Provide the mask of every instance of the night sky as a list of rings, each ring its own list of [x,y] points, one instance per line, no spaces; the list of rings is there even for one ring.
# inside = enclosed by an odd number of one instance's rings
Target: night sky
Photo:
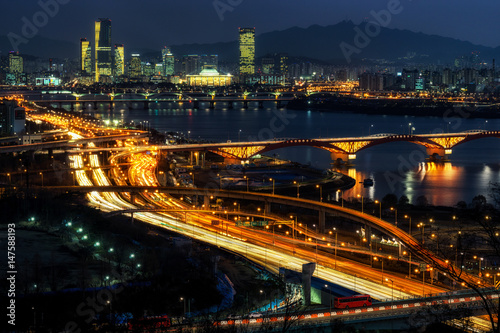
[[[236,40],[238,26],[257,27],[257,34],[277,30],[281,30],[295,26],[306,27],[314,24],[325,25],[335,24],[343,20],[351,20],[357,23],[370,16],[370,10],[378,11],[387,8],[388,3],[394,0],[174,0],[155,1],[151,0],[40,0],[46,2],[55,1],[66,2],[55,16],[49,19],[47,24],[40,29],[40,34],[46,37],[77,43],[80,37],[86,37],[93,41],[93,22],[99,17],[109,17],[113,23],[113,43],[124,43],[130,47],[157,49],[165,45],[175,45],[189,43],[201,43]],[[483,45],[496,47],[500,45],[500,0],[400,0],[403,10],[400,14],[393,16],[388,27],[404,29],[456,38]],[[25,17],[31,21],[34,15],[41,10],[37,0],[25,0],[19,1],[1,0],[0,34],[6,35],[10,32],[20,33],[23,24],[21,19]],[[224,4],[232,11],[217,12],[214,3]]]

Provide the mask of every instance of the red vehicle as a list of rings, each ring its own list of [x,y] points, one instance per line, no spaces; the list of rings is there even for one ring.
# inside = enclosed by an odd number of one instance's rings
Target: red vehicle
[[[345,309],[359,307],[364,307],[373,305],[372,304],[372,300],[370,296],[371,295],[355,295],[357,296],[353,296],[345,297],[335,298],[334,303],[334,308]]]
[[[135,332],[141,332],[145,331],[149,332],[153,332],[157,330],[162,331],[162,330],[171,326],[171,322],[167,315],[157,316],[145,317],[137,319],[132,320],[128,322],[128,330]]]

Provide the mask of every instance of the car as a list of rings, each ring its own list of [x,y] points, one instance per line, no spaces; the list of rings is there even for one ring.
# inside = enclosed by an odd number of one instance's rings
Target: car
[[[234,314],[230,314],[227,318],[231,320],[234,320],[241,319],[241,316]]]

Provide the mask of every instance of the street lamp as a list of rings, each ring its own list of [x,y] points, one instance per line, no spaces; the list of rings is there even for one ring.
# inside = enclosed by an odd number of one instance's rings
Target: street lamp
[[[397,208],[391,207],[390,210],[393,211],[394,209],[395,213],[395,224],[397,227]]]
[[[246,186],[247,184],[247,192],[249,192],[249,177],[247,177],[246,175],[242,178],[246,179],[246,184],[247,182]]]
[[[41,175],[41,180],[42,188],[44,186],[43,173],[42,172],[38,173]]]
[[[334,269],[336,269],[337,255],[337,232],[335,227],[332,228],[333,232],[335,232],[335,241],[334,258]],[[332,231],[329,231],[330,236],[332,233]]]
[[[409,219],[409,234],[411,237],[411,226],[412,228],[411,220],[411,216],[407,215],[404,215],[404,219],[405,218]]]
[[[378,259],[377,257],[374,257],[373,260],[376,261],[380,260],[381,264],[381,270],[382,277],[381,279],[383,285],[384,277],[383,279],[384,264],[383,266],[384,263],[382,258]]]
[[[290,214],[290,219],[292,219],[292,243],[293,253],[295,253],[294,247],[295,241],[295,226],[297,223],[297,216],[291,215]]]
[[[340,193],[341,205],[341,207],[344,207],[343,195],[343,191],[339,189],[338,188],[337,193]]]
[[[11,184],[11,174],[9,173],[7,173],[7,175],[9,178],[9,187]]]
[[[241,142],[240,137],[240,135],[242,131],[243,130],[239,129],[238,134],[238,142]]]
[[[361,209],[362,207],[361,212],[364,213],[363,202],[363,196],[359,194],[357,194],[358,199],[360,196],[361,198]]]
[[[275,193],[275,179],[271,178],[269,178],[269,181],[272,181],[273,186],[272,189],[272,195],[276,194]]]
[[[417,225],[418,228],[422,228],[421,233],[421,240],[423,246],[424,244],[424,229],[425,225],[421,222]]]
[[[379,205],[379,219],[381,219],[381,210],[382,212],[381,207],[381,201],[377,200],[375,200],[374,203]]]
[[[322,195],[322,186],[318,184],[317,183],[316,188],[319,188],[320,190],[320,202],[322,202],[322,198],[323,200]]]
[[[387,278],[384,280],[389,281],[391,281],[391,295],[392,293],[391,298],[391,309],[393,308],[394,294],[394,290],[393,285],[394,283],[392,279]]]
[[[293,181],[293,184],[296,185],[297,185],[297,197],[298,199],[300,195],[299,193],[300,183],[296,181]]]

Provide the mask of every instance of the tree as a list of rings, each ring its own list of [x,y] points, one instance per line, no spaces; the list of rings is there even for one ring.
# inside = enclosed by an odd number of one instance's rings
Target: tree
[[[396,206],[397,202],[398,204],[398,199],[396,195],[392,194],[388,194],[384,196],[382,200],[382,204],[387,207],[392,206]]]
[[[482,210],[486,204],[487,202],[485,196],[481,195],[477,195],[472,199],[472,203],[471,204],[473,209],[480,210]]]
[[[406,195],[402,195],[399,200],[398,205],[399,207],[403,208],[407,206],[410,202],[410,201]]]
[[[428,202],[427,198],[423,195],[416,197],[416,205],[422,208],[428,206]]]
[[[493,199],[494,204],[498,207],[496,208],[500,207],[500,183],[492,183],[490,182],[489,192],[489,196]]]

